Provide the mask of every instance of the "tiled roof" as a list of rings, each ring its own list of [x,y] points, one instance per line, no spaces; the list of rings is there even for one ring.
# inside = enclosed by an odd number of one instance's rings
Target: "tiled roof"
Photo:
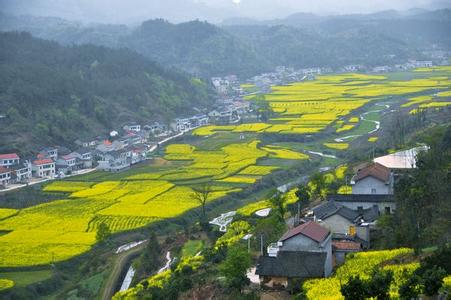
[[[328,201],[313,208],[313,212],[316,218],[324,220],[336,214],[341,216],[351,222],[359,222],[361,218],[366,222],[373,222],[378,218],[379,214],[379,210],[377,205],[367,209],[361,211],[352,209],[344,206],[334,201]]]
[[[328,195],[327,198],[328,201],[343,202],[360,202],[369,203],[390,202],[395,202],[394,197],[393,195],[385,194],[337,194],[333,195]]]
[[[19,156],[15,153],[10,153],[6,154],[0,154],[0,159],[19,159]]]
[[[0,167],[0,174],[9,173],[12,171],[8,169],[1,166]]]
[[[70,154],[66,155],[61,156],[63,160],[70,160],[76,158]]]
[[[255,273],[261,276],[287,277],[290,278],[312,278],[323,277],[326,258],[326,253],[324,252],[287,251],[279,251],[277,257],[263,256],[259,257],[257,264]]]
[[[307,222],[287,231],[281,238],[280,241],[284,241],[290,238],[299,234],[301,234],[317,242],[321,242],[330,234],[329,230],[312,221]]]
[[[333,240],[332,243],[333,247],[337,250],[361,250],[361,244],[356,242],[347,240],[343,240],[337,241]]]
[[[389,182],[390,176],[390,170],[386,167],[378,163],[375,163],[363,168],[359,170],[354,178],[355,183],[356,182],[365,178],[369,176],[371,176],[380,180],[384,182]]]
[[[33,164],[36,165],[41,165],[54,163],[53,160],[49,159],[40,159],[33,161]]]

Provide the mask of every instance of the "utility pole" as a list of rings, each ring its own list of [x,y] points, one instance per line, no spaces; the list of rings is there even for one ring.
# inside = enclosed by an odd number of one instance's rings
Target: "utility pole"
[[[261,255],[263,256],[264,255],[263,250],[263,234],[261,234],[261,248],[260,246],[261,250]]]

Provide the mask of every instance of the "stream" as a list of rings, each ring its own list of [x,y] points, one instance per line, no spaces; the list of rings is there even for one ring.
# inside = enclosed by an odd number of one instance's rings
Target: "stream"
[[[173,259],[171,258],[170,251],[168,251],[166,255],[166,259],[167,261],[165,265],[160,269],[159,269],[157,273],[158,273],[158,274],[163,272],[170,268],[171,263],[172,265]]]
[[[380,121],[377,121],[366,119],[365,116],[371,113],[379,113],[383,111],[383,109],[381,110],[375,110],[366,112],[361,114],[360,117],[361,120],[373,123],[375,124],[375,128],[372,130],[366,133],[367,134],[371,134],[378,131],[380,128]],[[350,135],[343,137],[334,139],[335,142],[343,142],[349,139],[362,136],[363,135]],[[375,105],[384,107],[386,109],[390,108],[390,105],[377,103]]]

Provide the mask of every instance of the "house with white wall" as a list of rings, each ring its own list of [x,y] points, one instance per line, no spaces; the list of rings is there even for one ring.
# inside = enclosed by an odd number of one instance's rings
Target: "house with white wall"
[[[19,156],[15,153],[9,153],[5,154],[0,154],[0,167],[3,167],[8,168],[14,165],[18,165],[20,160]]]
[[[393,176],[390,170],[386,167],[378,163],[373,163],[357,171],[356,175],[352,178],[351,182],[352,190],[352,194],[393,194],[394,183]]]
[[[6,187],[10,184],[11,178],[11,169],[10,169],[0,166],[0,188],[2,188]]]
[[[306,279],[311,278],[327,277],[331,274],[333,265],[332,252],[332,235],[330,231],[317,223],[312,221],[309,221],[287,231],[277,242],[270,245],[267,250],[268,255],[261,256],[258,260],[255,274],[259,275],[262,284],[270,288],[281,287],[287,288],[292,280]]]
[[[48,158],[44,158],[42,159],[38,159],[33,161],[32,164],[32,170],[33,176],[41,178],[54,178],[56,172],[55,167],[55,163],[52,159]]]

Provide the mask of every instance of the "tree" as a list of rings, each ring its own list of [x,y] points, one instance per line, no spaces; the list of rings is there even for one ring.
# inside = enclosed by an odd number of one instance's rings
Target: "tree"
[[[367,285],[367,295],[370,297],[375,297],[379,300],[390,299],[389,292],[391,283],[393,279],[393,271],[385,271],[377,270],[373,272],[373,273]]]
[[[286,210],[285,205],[287,198],[286,194],[280,193],[281,192],[276,192],[269,200],[271,204],[272,209],[275,211],[280,221],[283,221]]]
[[[212,189],[210,183],[205,183],[197,187],[193,188],[193,192],[191,196],[192,199],[198,202],[201,206],[201,212],[202,210],[201,217],[201,223],[205,222],[206,218],[206,212],[205,208],[206,204],[207,203],[212,192]]]
[[[365,282],[361,280],[359,276],[357,275],[358,276],[353,276],[349,278],[348,282],[342,286],[340,290],[345,299],[346,300],[364,300],[366,295],[366,292],[367,288]]]
[[[323,174],[318,172],[318,173],[313,174],[310,179],[310,181],[313,187],[311,194],[311,197],[314,199],[321,198],[319,199],[324,200],[327,194],[327,184],[325,178]]]
[[[421,292],[421,287],[420,282],[421,278],[417,275],[413,274],[407,281],[400,286],[398,291],[401,299],[408,299],[408,300],[412,299],[416,299],[417,297]]]
[[[238,246],[228,247],[226,258],[221,264],[219,268],[222,275],[225,276],[226,282],[229,287],[240,290],[245,285],[249,284],[249,280],[246,275],[248,269],[251,265],[251,259],[250,255],[247,250]]]
[[[152,231],[149,237],[147,245],[140,257],[138,269],[141,268],[146,274],[150,274],[156,270],[160,266],[160,262],[161,248],[158,241],[156,234]]]
[[[436,295],[443,284],[443,279],[446,275],[446,271],[441,268],[434,267],[434,268],[426,270],[422,276],[421,281],[424,288],[423,289],[424,294],[428,296],[432,296]]]
[[[102,223],[98,226],[96,234],[96,240],[97,242],[101,242],[107,239],[111,234],[111,232],[109,227],[106,223]]]

